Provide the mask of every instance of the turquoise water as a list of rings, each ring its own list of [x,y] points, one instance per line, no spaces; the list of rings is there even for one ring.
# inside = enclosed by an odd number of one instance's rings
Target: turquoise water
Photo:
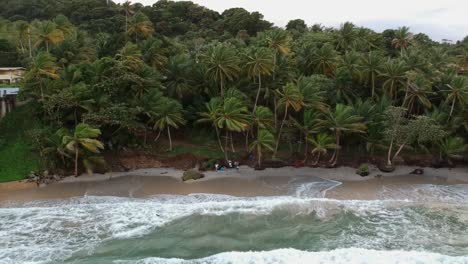
[[[300,195],[248,198],[203,194],[184,196],[161,196],[143,199],[110,197],[86,197],[63,200],[4,205],[0,210],[0,263],[468,263],[468,185],[443,186],[427,185],[418,185],[403,189],[384,189],[381,194],[383,201],[340,201],[307,196],[306,190],[316,196],[317,192],[303,187]]]

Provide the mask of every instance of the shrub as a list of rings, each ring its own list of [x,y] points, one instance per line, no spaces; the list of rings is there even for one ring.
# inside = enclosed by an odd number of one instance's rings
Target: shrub
[[[363,164],[361,165],[360,165],[356,172],[356,174],[360,175],[360,176],[364,177],[369,175],[369,169],[368,165]]]

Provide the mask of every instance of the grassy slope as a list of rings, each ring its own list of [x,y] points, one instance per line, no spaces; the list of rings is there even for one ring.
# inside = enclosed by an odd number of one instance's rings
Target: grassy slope
[[[16,109],[0,121],[0,182],[14,181],[24,179],[29,173],[29,172],[38,170],[40,166],[39,156],[31,150],[32,142],[27,135],[27,131],[28,131],[39,126],[37,119],[33,114],[35,112],[32,105],[24,105]]]

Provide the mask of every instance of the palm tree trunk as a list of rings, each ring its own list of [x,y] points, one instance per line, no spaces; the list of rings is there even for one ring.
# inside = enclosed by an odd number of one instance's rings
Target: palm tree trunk
[[[261,76],[262,75],[258,74],[259,85],[256,97],[254,106],[253,111],[253,113],[255,113],[257,106],[261,90],[261,86],[262,84],[261,80]]]
[[[75,166],[74,171],[75,177],[78,177],[78,160],[79,156],[78,149],[78,144],[76,144],[75,149],[75,164],[74,164]]]
[[[167,129],[168,136],[169,142],[169,150],[172,151],[172,142],[170,130],[170,126],[168,124]]]
[[[375,94],[375,73],[373,72],[371,72],[372,89],[372,99],[374,98]]]
[[[158,140],[162,132],[162,130],[159,130],[157,137],[153,140],[156,142]]]
[[[224,99],[224,78],[221,78],[220,85],[221,91],[220,89],[221,94],[221,98]]]
[[[308,137],[306,133],[305,138],[305,144],[304,159],[303,161],[304,163],[307,162],[308,156]]]
[[[449,116],[449,121],[453,113],[456,100],[454,97],[451,107],[451,110]]]
[[[48,54],[49,52],[49,43],[46,39],[45,44],[46,42],[46,50]]]
[[[285,111],[285,113],[283,119],[281,123],[280,128],[278,132],[278,136],[276,144],[274,154],[273,152],[273,157],[277,157],[276,156],[278,149],[281,136],[282,129],[284,125],[284,123],[287,117],[288,113],[288,106],[286,106]]]
[[[340,147],[340,132],[338,131],[336,131],[336,144],[337,148],[336,148],[332,157],[329,162],[330,162],[332,166],[335,166],[338,160],[339,153]]]
[[[393,145],[393,140],[394,142],[393,138],[392,138],[389,148],[387,155],[387,165],[391,166],[392,164],[391,156]]]
[[[29,57],[32,58],[32,52],[31,37],[30,28],[28,28],[28,37],[29,53]]]
[[[259,168],[261,168],[261,164],[262,156],[261,146],[259,145],[257,145],[258,161]]]
[[[224,145],[225,152],[224,150],[225,159],[226,163],[228,160],[228,153],[227,155],[228,149],[228,131],[226,128],[225,141],[225,147]]]
[[[231,149],[234,154],[236,151],[234,147],[233,141],[232,132],[229,132],[230,140]]]
[[[219,130],[217,126],[215,124],[215,129],[217,137],[218,143],[222,152],[226,152],[225,151],[223,147],[221,142]]]
[[[400,146],[395,154],[393,155],[392,160],[392,161],[399,155],[402,150],[406,145],[407,144],[404,144],[400,145]]]
[[[276,130],[278,126],[277,125],[277,104],[276,95],[274,95],[274,125]]]
[[[315,166],[318,165],[321,155],[321,154],[320,150],[317,155],[316,161],[315,161],[313,165]]]
[[[128,31],[128,14],[129,13],[125,12],[125,32],[127,35]]]

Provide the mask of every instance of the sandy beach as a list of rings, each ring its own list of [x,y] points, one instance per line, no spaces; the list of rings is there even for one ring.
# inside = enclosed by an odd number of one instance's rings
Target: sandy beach
[[[391,173],[382,173],[376,167],[370,166],[370,176],[362,177],[356,174],[354,168],[342,167],[330,169],[326,168],[299,168],[287,167],[258,171],[242,165],[239,170],[229,170],[222,172],[209,171],[205,173],[205,178],[195,181],[182,182],[181,178],[184,171],[170,168],[164,168],[144,169],[126,172],[116,172],[103,174],[83,175],[79,177],[66,177],[62,181],[38,187],[34,183],[22,182],[16,182],[0,184],[0,202],[11,201],[24,201],[58,199],[87,196],[104,196],[145,197],[166,194],[184,195],[196,193],[203,193],[222,194],[245,197],[287,195],[293,194],[298,183],[302,183],[328,181],[328,185],[324,184],[323,193],[325,198],[342,199],[368,200],[381,199],[380,193],[383,188],[402,188],[418,184],[450,185],[468,183],[468,167],[445,169],[424,168],[424,175],[417,175],[409,174],[418,167],[401,166]]]

